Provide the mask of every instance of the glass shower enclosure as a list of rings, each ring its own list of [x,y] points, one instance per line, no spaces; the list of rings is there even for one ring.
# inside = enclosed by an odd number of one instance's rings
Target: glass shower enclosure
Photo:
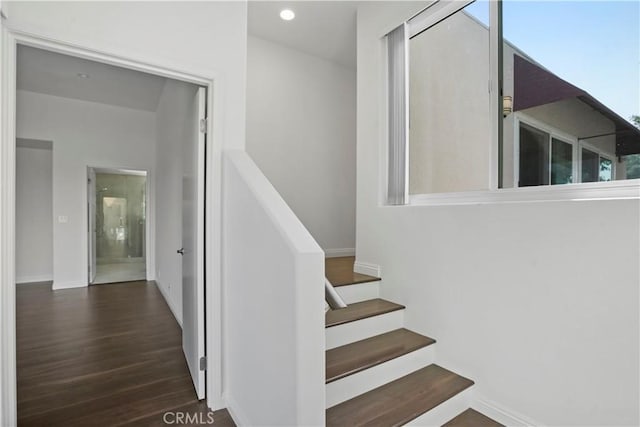
[[[95,284],[142,280],[146,279],[146,186],[147,178],[145,172],[131,171],[118,171],[114,172],[95,169],[95,198],[94,219],[93,240],[95,244],[95,277],[91,283]]]

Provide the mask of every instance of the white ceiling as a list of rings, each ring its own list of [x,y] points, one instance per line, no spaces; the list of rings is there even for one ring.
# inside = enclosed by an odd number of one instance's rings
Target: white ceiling
[[[356,65],[356,21],[357,1],[297,1],[249,1],[248,8],[248,30],[249,34],[281,44],[340,64],[355,69]],[[286,8],[293,10],[297,16],[291,21],[284,21],[279,16],[280,11]]]
[[[57,96],[118,106],[140,110],[155,112],[157,108],[166,78],[162,77],[74,57],[26,46],[19,46],[18,50],[17,73],[17,89],[24,90]],[[88,74],[89,78],[78,78],[79,73]]]

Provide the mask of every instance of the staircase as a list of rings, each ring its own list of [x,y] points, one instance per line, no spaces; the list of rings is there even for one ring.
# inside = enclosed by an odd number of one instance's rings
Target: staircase
[[[357,426],[361,425],[390,426],[402,425],[439,426],[475,426],[498,427],[499,423],[470,408],[474,382],[436,364],[434,352],[435,340],[404,328],[404,306],[379,298],[380,278],[353,273],[353,257],[327,259],[326,275],[349,307],[326,312],[326,425],[331,426]]]

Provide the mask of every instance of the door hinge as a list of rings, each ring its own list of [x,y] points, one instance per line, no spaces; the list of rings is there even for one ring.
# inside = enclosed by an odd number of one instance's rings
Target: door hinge
[[[207,133],[208,119],[205,118],[200,120],[200,132],[205,134]]]
[[[200,366],[199,367],[201,371],[203,371],[207,370],[207,357],[205,356],[200,358],[199,363]]]

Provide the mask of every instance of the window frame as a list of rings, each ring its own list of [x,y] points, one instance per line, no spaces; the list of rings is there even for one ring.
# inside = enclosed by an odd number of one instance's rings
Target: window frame
[[[577,166],[576,151],[576,145],[572,142],[563,139],[558,137],[550,136],[550,145],[549,168],[549,185],[566,185],[576,183],[577,178],[576,171]],[[554,141],[556,141],[567,144],[571,145],[571,175],[572,181],[568,183],[560,184],[555,184],[552,182],[553,174],[553,147]]]
[[[477,0],[432,0],[422,9],[404,21],[389,29],[381,35],[382,48],[387,52],[383,63],[385,70],[383,87],[385,91],[384,98],[385,102],[384,109],[387,117],[384,121],[384,129],[388,135],[392,125],[388,117],[389,112],[392,108],[391,103],[396,101],[389,96],[388,89],[395,83],[390,81],[389,69],[394,66],[389,60],[389,50],[388,36],[401,26],[405,26],[407,30],[407,51],[409,40],[456,13]],[[490,46],[489,59],[490,76],[498,76],[488,82],[490,98],[491,132],[491,139],[501,141],[503,129],[502,102],[502,46],[501,31],[498,31],[502,6],[501,0],[489,1],[489,42]],[[396,170],[391,168],[398,166],[390,163],[392,159],[390,152],[401,152],[403,148],[397,146],[388,138],[384,140],[385,151],[384,166],[385,175],[380,176],[384,183],[381,189],[382,205],[400,206],[411,204],[416,195],[410,195],[408,178],[409,164],[409,141],[404,149],[406,153],[406,164]],[[500,180],[499,173],[501,147],[492,144],[488,153],[490,166],[487,175],[488,188],[493,191],[499,187]],[[406,176],[405,190],[403,194],[396,194],[399,190],[399,186],[395,185],[394,176]],[[406,62],[407,67],[409,60],[407,55]],[[406,69],[407,77],[410,70]],[[410,97],[407,92],[407,102]],[[407,127],[407,141],[409,132]],[[405,116],[409,117],[408,110]],[[401,204],[396,202],[402,200]]]
[[[568,185],[581,183],[578,175],[579,167],[577,163],[579,147],[579,142],[578,138],[531,117],[523,113],[514,113],[513,158],[514,188],[527,188],[532,186],[519,186],[520,142],[520,127],[522,123],[539,131],[549,135],[548,147],[549,153],[549,184],[541,184],[537,186],[546,187],[554,187],[560,185]],[[572,145],[572,175],[577,181],[569,184],[551,184],[552,146],[553,139]]]
[[[630,180],[615,180],[617,170],[615,154],[604,150],[589,143],[581,140],[575,136],[565,132],[525,114],[520,112],[514,113],[514,132],[513,139],[514,143],[513,154],[514,183],[518,183],[515,188],[526,188],[528,187],[519,185],[519,158],[520,152],[519,130],[522,123],[537,130],[545,133],[549,135],[549,152],[551,153],[551,148],[552,140],[555,139],[572,145],[572,173],[576,181],[570,184],[551,184],[551,178],[549,177],[550,184],[541,184],[542,187],[562,185],[581,184],[588,184],[582,181],[582,150],[583,148],[593,152],[598,155],[598,164],[602,158],[612,161],[612,175],[614,179],[610,181],[593,181],[596,182],[622,182]],[[549,160],[549,173],[551,173],[551,154]]]
[[[616,165],[615,156],[614,158],[610,158],[606,156],[602,155],[599,155],[599,165],[601,168],[601,163],[602,159],[604,159],[610,161],[611,165],[611,173],[612,179],[609,181],[616,181]],[[601,181],[599,178],[599,182],[610,182],[608,181]],[[600,175],[600,170],[599,172],[599,177]]]
[[[583,183],[582,180],[582,150],[583,148],[592,152],[598,155],[598,165],[600,165],[600,159],[604,158],[611,161],[612,165],[612,177],[614,178],[609,182],[619,181],[627,181],[625,180],[615,180],[617,170],[616,159],[615,153],[611,153],[601,149],[593,145],[583,141],[579,141],[579,159],[578,157],[579,165],[578,169],[579,173],[579,183]],[[599,180],[595,182],[608,182],[610,181],[601,181]]]
[[[490,74],[489,88],[491,103],[491,133],[492,141],[490,157],[490,169],[487,173],[488,177],[488,190],[449,193],[407,194],[403,205],[391,205],[385,200],[381,204],[386,207],[460,205],[494,203],[505,203],[580,200],[640,199],[640,179],[585,183],[579,182],[569,184],[506,188],[501,188],[502,178],[502,137],[504,129],[502,110],[502,50],[503,46],[502,25],[502,0],[490,1],[490,22],[489,29],[490,51]],[[433,0],[422,11],[400,24],[405,24],[419,15],[425,13],[432,15],[424,20],[435,23],[449,16],[441,17],[443,9],[453,10],[455,0]],[[562,132],[555,130],[554,134],[564,142],[573,141],[574,176],[578,177],[579,165],[575,165],[581,141]],[[386,177],[380,176],[386,188],[391,171],[386,169]],[[381,38],[382,44],[386,47],[386,33]],[[384,80],[385,87],[390,82],[387,75]],[[385,140],[384,145],[388,152],[389,141]],[[514,163],[514,172],[519,167],[519,163]],[[389,105],[389,99],[385,98],[387,109]],[[514,123],[514,129],[519,130],[519,126]],[[613,161],[614,173],[615,178],[615,161]],[[457,8],[457,12],[465,6]],[[517,143],[519,147],[519,137]]]

